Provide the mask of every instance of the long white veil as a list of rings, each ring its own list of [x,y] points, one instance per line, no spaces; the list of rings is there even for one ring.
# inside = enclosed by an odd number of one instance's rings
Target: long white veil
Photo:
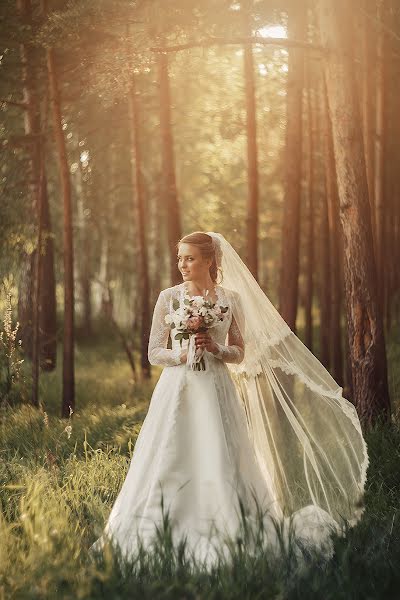
[[[245,358],[240,364],[227,363],[246,410],[249,431],[258,461],[266,480],[274,486],[275,494],[285,517],[306,506],[314,505],[323,509],[342,527],[345,522],[351,527],[358,521],[364,509],[363,498],[368,462],[368,453],[355,406],[342,396],[342,389],[322,364],[293,332],[269,300],[249,270],[228,241],[219,233],[207,232],[213,239],[218,264],[222,269],[224,287],[233,292],[233,314],[245,343]]]

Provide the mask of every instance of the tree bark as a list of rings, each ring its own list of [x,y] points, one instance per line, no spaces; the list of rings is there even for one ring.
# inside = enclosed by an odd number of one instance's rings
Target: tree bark
[[[382,310],[384,306],[384,251],[385,239],[384,232],[385,216],[384,212],[385,180],[386,133],[385,110],[387,92],[386,89],[387,84],[386,71],[386,32],[384,32],[382,27],[385,20],[385,4],[384,0],[378,0],[378,14],[379,28],[377,38],[377,51],[376,62],[377,66],[376,79],[375,144],[375,173],[374,188],[375,210],[376,234],[376,254],[377,276],[376,284],[378,291],[378,300]]]
[[[244,71],[246,106],[246,127],[247,149],[248,188],[247,211],[247,265],[255,278],[258,279],[258,214],[259,192],[257,158],[257,137],[256,114],[254,67],[252,44],[244,45]]]
[[[315,166],[314,147],[315,135],[314,131],[315,123],[315,100],[311,83],[311,64],[307,62],[306,72],[307,86],[307,110],[306,110],[308,130],[306,149],[307,163],[307,197],[308,201],[307,205],[306,228],[306,280],[304,306],[305,310],[305,336],[304,341],[306,346],[312,351],[313,347],[313,319],[312,310],[314,290],[314,239],[315,235],[314,226],[314,207],[315,185]]]
[[[163,196],[167,217],[167,227],[170,258],[170,276],[172,285],[179,283],[181,280],[181,275],[178,269],[177,260],[177,252],[176,245],[181,237],[181,224],[179,204],[177,196],[175,172],[175,166],[171,118],[171,109],[170,86],[168,68],[168,56],[164,53],[158,54],[159,72],[160,104],[160,124],[162,148],[163,192]]]
[[[299,255],[300,231],[300,216],[302,161],[302,102],[304,79],[304,60],[303,51],[296,48],[289,50],[287,97],[286,147],[284,168],[285,176],[285,188],[283,210],[282,241],[279,298],[279,311],[292,330],[296,333],[296,321],[298,301]],[[294,5],[288,20],[288,37],[298,39],[304,39],[306,26],[306,12],[302,5]]]
[[[43,164],[43,169],[41,189],[41,197],[42,211],[41,215],[42,225],[42,247],[43,251],[41,272],[40,297],[40,329],[41,333],[40,338],[40,365],[42,370],[47,372],[52,371],[56,368],[57,350],[57,323],[56,290],[54,255],[54,240],[52,228],[46,178],[45,166]]]
[[[139,98],[136,83],[135,75],[132,74],[130,91],[129,92],[129,113],[131,144],[131,162],[132,184],[136,197],[137,229],[139,245],[139,270],[140,292],[141,320],[141,363],[142,375],[147,379],[151,377],[151,368],[148,359],[148,347],[151,321],[150,308],[150,288],[148,258],[147,243],[147,223],[145,213],[144,184],[142,170],[142,159],[139,132],[140,128],[139,105]]]
[[[320,347],[319,360],[329,371],[331,367],[330,360],[330,351],[331,311],[330,285],[331,275],[330,234],[328,216],[327,195],[326,190],[321,196],[320,233],[319,239],[320,251],[320,265],[319,293],[320,309],[320,327],[319,331],[320,343]]]
[[[359,106],[355,88],[351,44],[353,25],[352,17],[347,0],[337,0],[334,4],[329,0],[319,0],[317,7],[320,25],[322,43],[326,46],[325,72],[328,95],[330,117],[332,124],[334,151],[337,172],[341,222],[344,245],[344,272],[349,348],[353,379],[354,401],[361,419],[365,425],[371,425],[381,419],[390,420],[390,401],[388,387],[386,353],[383,326],[375,285],[376,273],[373,251],[371,219],[369,209],[368,190]]]
[[[331,368],[330,355],[331,309],[331,301],[330,292],[332,268],[332,262],[329,221],[328,208],[328,202],[326,182],[323,181],[320,210],[320,234],[319,238],[320,246],[320,286],[319,290],[320,308],[320,360],[329,371]],[[316,102],[316,130],[318,140],[321,140],[322,134],[321,119],[322,101],[319,88],[316,92],[317,99]],[[324,149],[319,148],[319,154]]]
[[[371,69],[373,64],[375,64],[375,57],[372,51],[372,46],[373,34],[368,17],[364,15],[362,19],[362,75],[362,91],[361,96],[363,127],[363,135],[365,159],[366,165],[369,197],[372,222],[372,229],[374,244],[376,243],[376,233],[374,191],[375,168],[374,161],[374,139],[373,104],[372,100],[374,92],[373,86],[371,84]],[[370,9],[368,0],[364,0],[363,7],[366,12]],[[376,253],[376,249],[374,249],[374,254]]]
[[[74,264],[72,218],[72,201],[70,177],[66,144],[62,127],[61,103],[54,50],[49,47],[46,52],[51,105],[52,109],[54,135],[58,157],[58,163],[62,192],[64,221],[63,234],[64,282],[64,324],[63,347],[63,380],[61,416],[67,419],[75,408],[74,344]]]
[[[36,263],[33,291],[32,304],[33,308],[32,313],[33,317],[32,322],[33,326],[32,353],[32,379],[31,402],[36,407],[40,408],[39,389],[40,363],[40,341],[41,287],[42,259],[43,227],[43,198],[42,187],[44,183],[44,158],[41,145],[39,147],[40,156],[38,157],[39,163],[39,183],[37,201],[37,240]]]
[[[47,184],[45,167],[41,158],[44,152],[44,148],[38,87],[38,78],[35,53],[37,50],[30,43],[21,43],[20,48],[22,65],[24,105],[25,133],[30,139],[31,156],[30,161],[30,182],[29,187],[32,200],[32,212],[37,217],[41,213],[40,221],[42,245],[42,255],[39,260],[40,264],[39,279],[36,283],[39,289],[38,310],[38,334],[33,334],[32,328],[34,319],[32,298],[35,292],[33,279],[37,270],[38,250],[24,257],[25,266],[23,270],[25,280],[21,277],[19,288],[18,313],[21,326],[21,337],[26,355],[33,359],[33,338],[37,336],[38,355],[42,369],[48,371],[55,369],[57,352],[56,329],[57,331],[54,262],[54,247],[47,190]],[[28,26],[32,26],[32,8],[30,0],[17,0],[17,10],[23,22]]]
[[[326,86],[324,86],[324,95],[323,102],[325,127],[323,132],[325,164],[326,190],[328,207],[329,239],[331,260],[330,283],[329,289],[330,297],[330,361],[332,377],[343,387],[344,381],[341,324],[341,297],[342,283],[340,271],[341,255],[339,221],[339,207],[335,161],[332,136],[332,129],[329,114]]]

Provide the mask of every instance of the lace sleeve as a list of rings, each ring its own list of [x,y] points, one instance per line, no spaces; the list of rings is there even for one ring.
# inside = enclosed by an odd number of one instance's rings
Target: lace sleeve
[[[148,358],[151,365],[172,366],[180,364],[180,357],[181,349],[178,347],[174,349],[167,349],[167,344],[170,330],[164,319],[169,311],[167,299],[164,291],[161,291],[157,300],[154,310],[152,323],[149,340],[148,351]]]
[[[242,362],[244,358],[244,341],[240,330],[244,331],[244,315],[239,296],[235,296],[234,301],[235,309],[234,313],[238,315],[241,329],[240,329],[234,316],[232,314],[232,319],[228,334],[228,345],[225,345],[217,343],[219,350],[214,356],[222,360],[227,363],[236,363],[238,364]]]

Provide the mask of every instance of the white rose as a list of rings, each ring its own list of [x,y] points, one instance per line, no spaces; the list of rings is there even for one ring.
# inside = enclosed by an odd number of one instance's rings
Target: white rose
[[[180,323],[182,319],[182,317],[180,315],[176,314],[174,315],[173,316],[173,321],[176,326],[178,326]]]
[[[195,296],[192,298],[193,302],[193,306],[199,307],[203,306],[204,302],[204,300],[202,296]]]

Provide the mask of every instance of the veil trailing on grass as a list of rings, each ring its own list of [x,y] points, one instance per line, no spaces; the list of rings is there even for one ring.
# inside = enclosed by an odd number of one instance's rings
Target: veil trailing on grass
[[[358,521],[363,511],[363,497],[368,461],[368,453],[355,406],[342,396],[342,389],[322,364],[293,332],[269,300],[247,267],[227,240],[219,233],[207,232],[213,239],[218,266],[222,268],[224,288],[231,290],[233,315],[245,344],[245,359],[239,364],[227,363],[240,396],[246,409],[249,431],[259,465],[285,516],[289,516],[305,506],[312,505],[324,509],[342,528],[345,520],[351,527]]]

